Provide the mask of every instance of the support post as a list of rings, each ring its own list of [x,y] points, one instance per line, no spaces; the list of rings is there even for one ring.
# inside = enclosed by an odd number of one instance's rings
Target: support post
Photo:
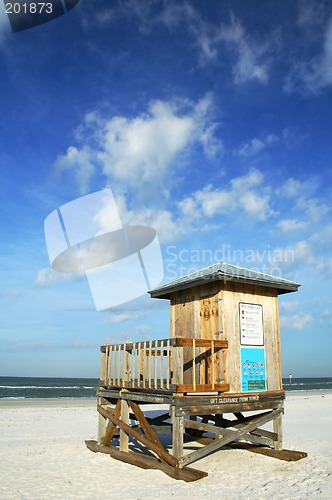
[[[172,425],[172,450],[173,456],[179,459],[183,456],[183,449],[184,427],[184,417],[180,416],[176,416],[175,412],[175,408],[173,405],[171,409]]]
[[[129,425],[129,407],[127,401],[123,399],[121,399],[121,420],[125,423]],[[129,448],[129,438],[127,434],[121,428],[120,430],[120,450],[124,452],[128,452]]]
[[[101,444],[102,444],[106,433],[106,418],[99,413],[98,416],[98,443]],[[103,405],[103,398],[99,397],[98,398],[98,405]]]
[[[282,414],[275,419],[273,421],[273,432],[277,435],[277,439],[273,441],[273,443],[274,449],[278,450],[282,450]]]

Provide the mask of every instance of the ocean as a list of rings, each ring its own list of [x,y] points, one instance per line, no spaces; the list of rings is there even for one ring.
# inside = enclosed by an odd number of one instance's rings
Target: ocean
[[[46,398],[62,398],[66,397],[77,398],[88,398],[95,397],[97,388],[99,383],[99,379],[91,378],[54,378],[32,377],[0,377],[0,398],[13,399]]]
[[[324,378],[292,378],[290,383],[290,379],[288,378],[283,379],[283,387],[286,392],[291,391],[300,391],[323,390],[321,391],[328,390],[332,390],[332,377],[326,377]]]
[[[99,380],[95,378],[52,378],[30,377],[0,377],[0,398],[13,399],[46,398],[62,398],[66,397],[85,398],[95,398]],[[291,384],[288,378],[283,379],[284,391],[291,391],[332,390],[332,377],[327,378],[292,378]]]

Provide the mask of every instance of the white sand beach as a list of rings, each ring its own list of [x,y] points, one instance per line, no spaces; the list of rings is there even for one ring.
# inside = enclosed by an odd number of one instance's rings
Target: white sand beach
[[[283,422],[284,448],[308,452],[308,457],[295,462],[287,462],[239,449],[223,449],[191,465],[208,473],[208,477],[195,482],[188,483],[174,480],[158,470],[144,470],[113,459],[106,455],[89,451],[83,442],[97,437],[97,420],[96,401],[88,399],[32,400],[0,400],[0,430],[1,472],[0,499],[93,499],[196,498],[224,498],[245,499],[249,498],[302,499],[309,496],[324,499],[332,499],[332,391],[287,393]]]

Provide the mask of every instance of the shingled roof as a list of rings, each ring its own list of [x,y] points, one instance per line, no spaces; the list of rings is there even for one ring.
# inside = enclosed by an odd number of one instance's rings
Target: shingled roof
[[[220,262],[200,270],[174,280],[159,286],[149,291],[152,298],[170,298],[171,293],[179,290],[188,288],[199,285],[205,284],[217,280],[231,281],[241,283],[253,284],[277,289],[279,294],[287,293],[297,291],[301,285],[298,283],[257,271],[248,269],[223,262]]]

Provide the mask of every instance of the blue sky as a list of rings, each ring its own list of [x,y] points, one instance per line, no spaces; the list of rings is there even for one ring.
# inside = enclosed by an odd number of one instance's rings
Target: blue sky
[[[104,343],[169,337],[169,303],[145,296],[113,309],[96,312],[86,279],[61,275],[50,268],[44,235],[44,219],[56,208],[83,195],[111,186],[123,222],[155,227],[161,240],[166,281],[220,260],[277,275],[302,283],[299,292],[280,296],[280,318],[284,376],[331,376],[332,326],[331,114],[332,92],[332,3],[306,0],[289,2],[245,0],[133,1],[81,0],[73,10],[56,20],[13,35],[1,3],[0,18],[0,122],[1,212],[0,375],[41,376],[99,376],[99,345]]]

